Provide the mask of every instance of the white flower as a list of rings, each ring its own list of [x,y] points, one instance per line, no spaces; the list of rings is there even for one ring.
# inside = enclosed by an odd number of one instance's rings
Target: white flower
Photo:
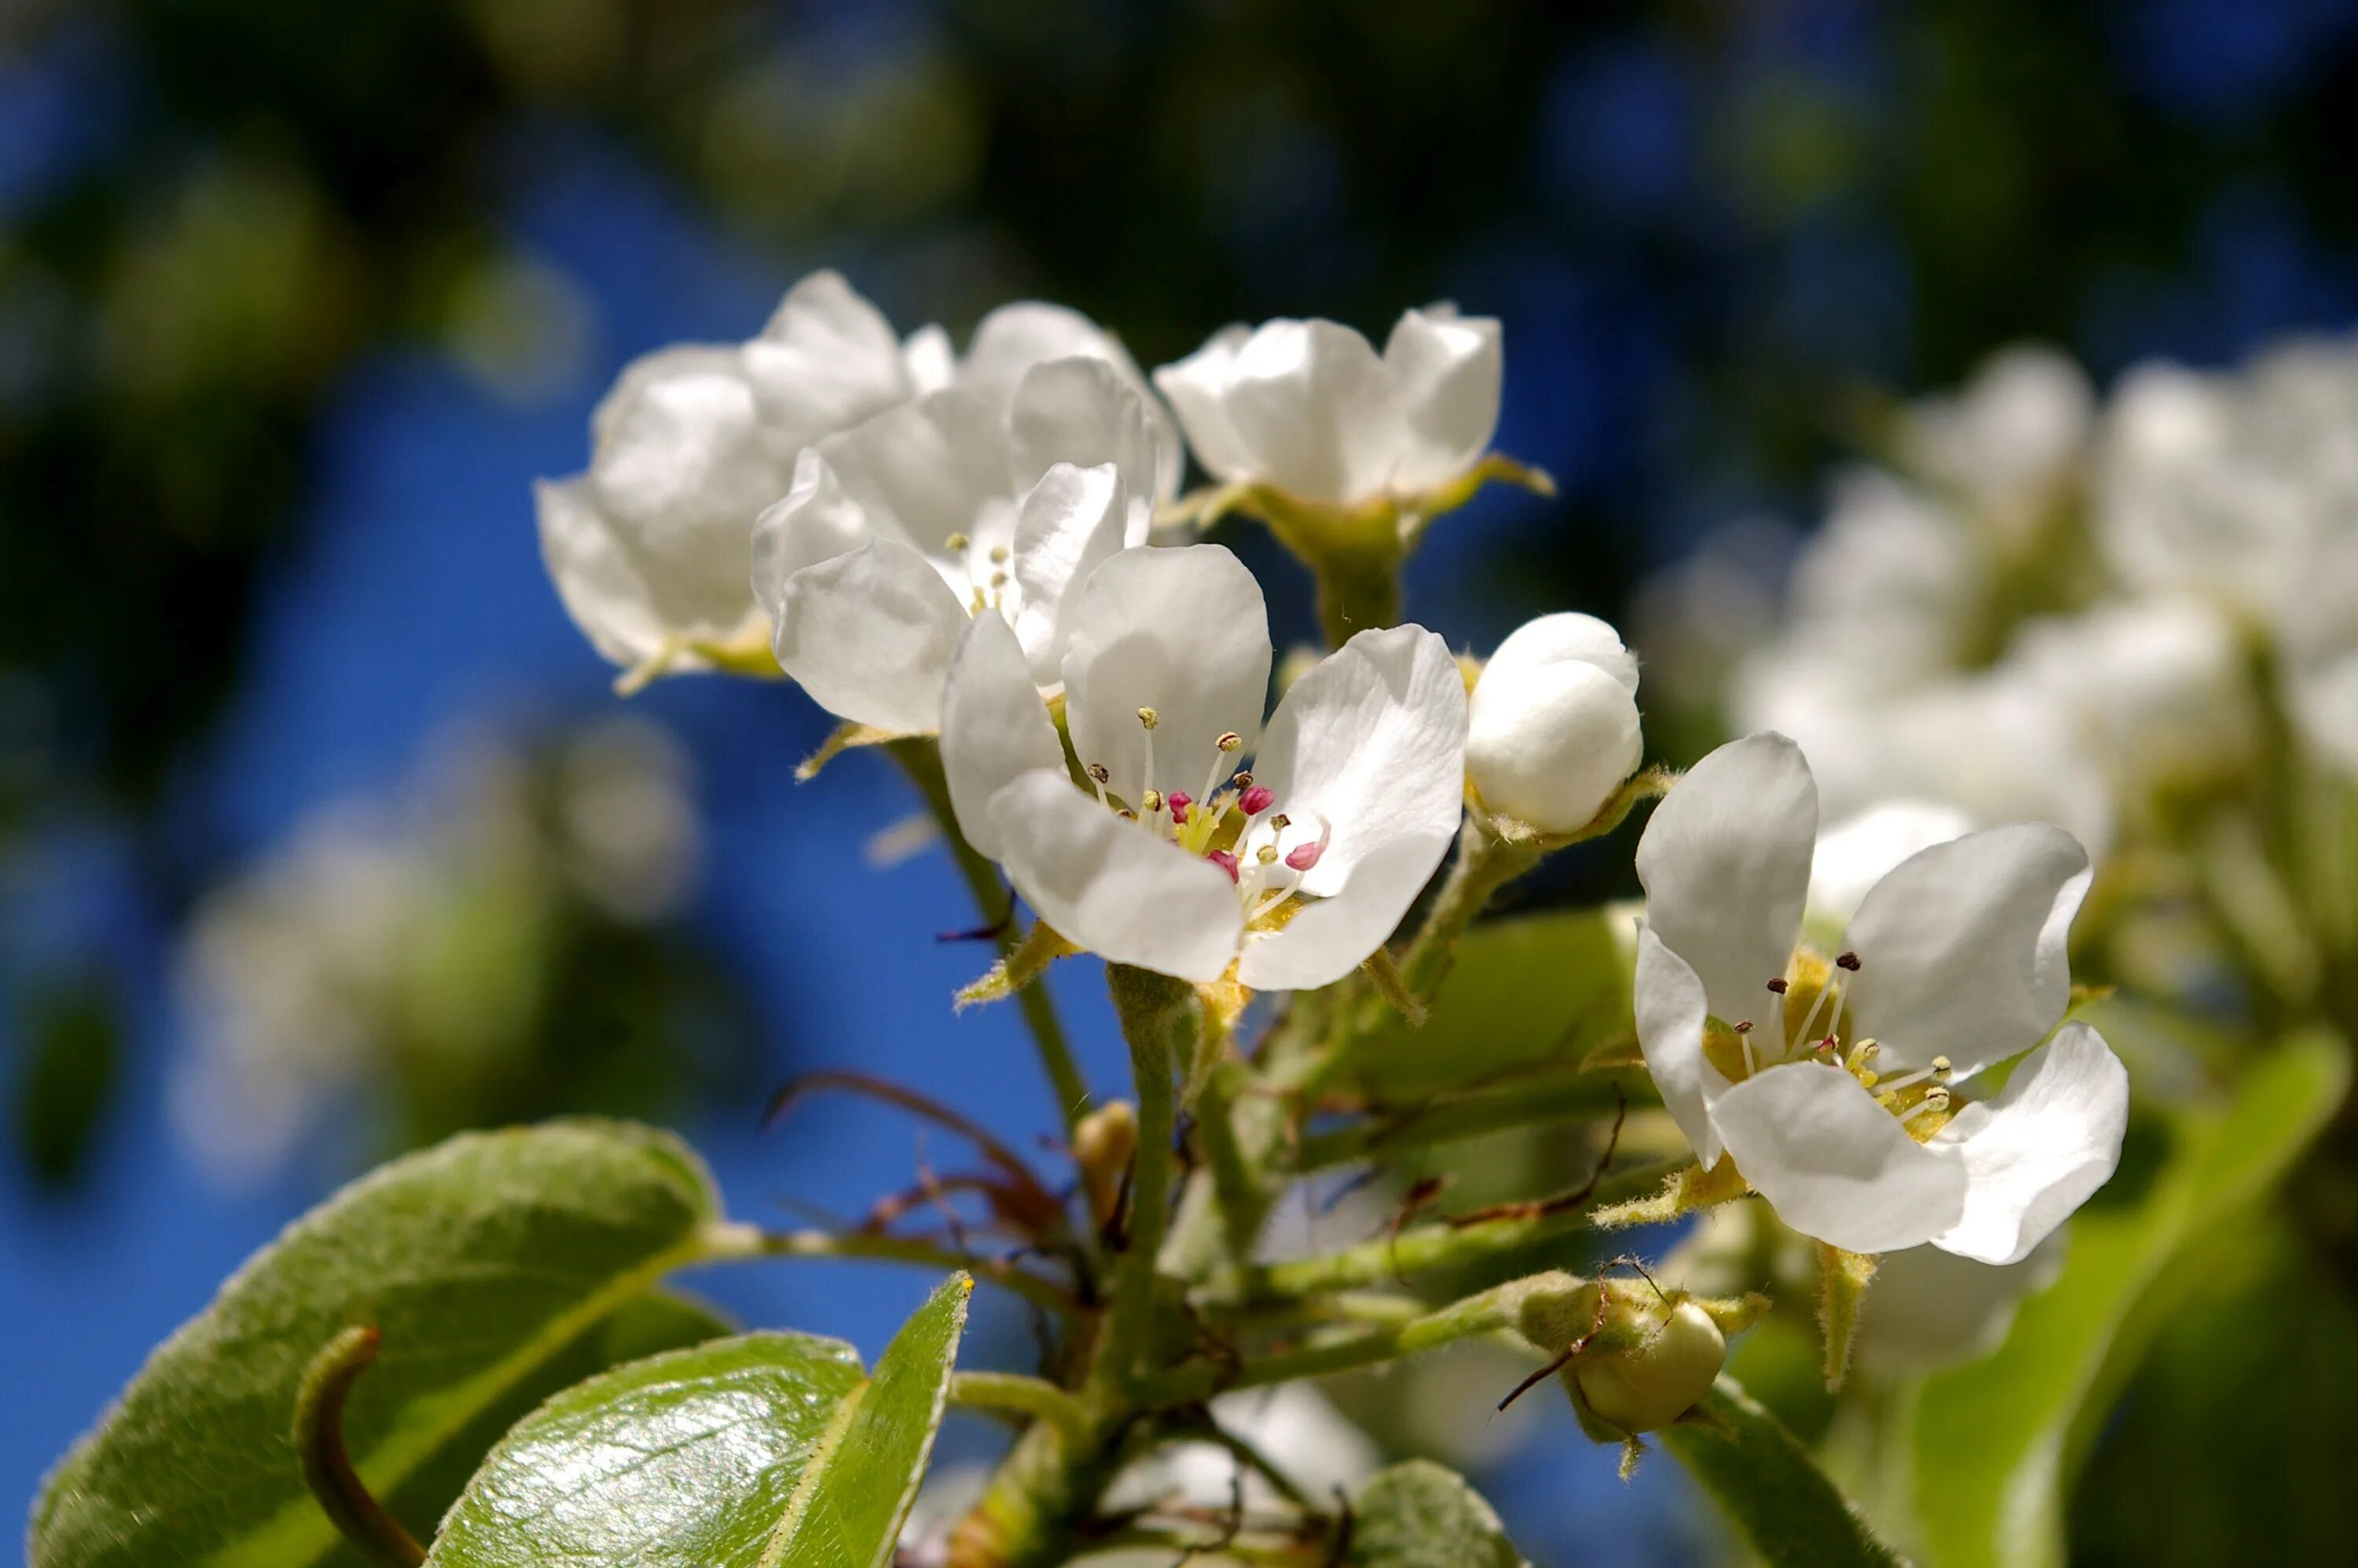
[[[1011,623],[1038,687],[1056,687],[1065,633],[1062,606],[1067,591],[1114,551],[1145,542],[1168,453],[1152,406],[1105,359],[1073,355],[1030,365],[1001,396],[995,377],[1010,350],[979,362],[992,376],[928,394],[821,441],[803,453],[785,497],[762,514],[753,532],[753,588],[773,620],[776,664],[837,717],[890,733],[931,733],[938,728],[941,693],[952,653],[970,616],[986,613]]]
[[[1791,1227],[1850,1252],[1878,1253],[1926,1243],[1992,1264],[2021,1259],[2113,1173],[2126,1124],[2126,1076],[2100,1036],[2082,1023],[2053,1031],[2070,999],[2065,939],[2090,876],[2086,854],[2070,835],[2048,824],[2020,824],[1976,832],[1910,855],[1865,895],[1833,962],[1799,945],[1819,818],[1815,784],[1798,747],[1780,734],[1758,734],[1718,749],[1688,774],[1657,810],[1637,851],[1648,922],[1639,934],[1635,1003],[1640,1045],[1667,1108],[1707,1165],[1725,1154]],[[1958,1107],[1952,1086],[2029,1049],[1995,1099]]]
[[[711,658],[694,645],[726,643],[741,636],[756,613],[746,579],[752,519],[785,490],[800,447],[915,394],[903,349],[883,317],[834,272],[821,271],[795,285],[761,336],[746,345],[683,345],[657,351],[630,364],[592,416],[593,451],[588,472],[536,488],[544,559],[568,611],[601,654],[630,667],[663,657],[680,668],[709,667]]]
[[[1866,892],[1906,859],[1925,849],[1958,838],[1973,830],[1974,821],[1955,806],[1920,800],[1902,799],[1881,802],[1856,813],[1821,833],[1812,854],[1806,908],[1811,919],[1840,928],[1855,915]]]
[[[1887,1379],[1913,1377],[1981,1358],[2002,1346],[2025,1299],[2046,1289],[2059,1278],[2066,1258],[2068,1231],[2052,1232],[2022,1259],[1994,1266],[1928,1245],[1887,1253],[1879,1258],[1872,1292],[1863,1306],[1854,1357],[1863,1372]]]
[[[2044,618],[2023,626],[2006,659],[2078,727],[2090,755],[2101,761],[2124,790],[2169,781],[2212,776],[2245,759],[2256,739],[2257,716],[2244,678],[2244,655],[2233,625],[2212,607],[2188,597],[2099,603],[2069,617]]]
[[[1090,782],[1076,783],[1017,633],[998,616],[977,615],[964,633],[942,702],[942,750],[951,798],[967,840],[1000,863],[1041,919],[1069,940],[1115,960],[1202,983],[1220,979],[1234,963],[1239,982],[1256,989],[1314,989],[1347,975],[1389,935],[1454,838],[1461,811],[1467,705],[1463,679],[1441,638],[1413,625],[1360,633],[1293,685],[1262,730],[1272,650],[1260,588],[1224,547],[1128,549],[1099,565],[1065,607],[1062,675],[1072,749]],[[1255,757],[1250,784],[1231,775],[1247,755]]]
[[[1223,330],[1193,356],[1156,371],[1155,383],[1171,403],[1202,466],[1222,482],[1264,482],[1303,501],[1339,504],[1422,494],[1468,472],[1488,449],[1499,411],[1502,358],[1499,324],[1493,319],[1464,318],[1446,304],[1404,312],[1379,356],[1359,332],[1328,320],[1274,319],[1253,330],[1238,324]]]
[[[1642,759],[1640,723],[1636,699],[1638,665],[1612,626],[1592,616],[1568,612],[1534,619],[1509,635],[1486,664],[1471,695],[1466,759],[1469,776],[1485,809],[1551,834],[1571,833],[1592,820]]]
[[[2010,542],[2023,542],[2076,470],[2093,424],[2093,395],[2084,373],[2070,358],[2043,345],[2017,345],[1993,355],[1978,367],[1962,393],[1922,399],[1909,409],[1898,434],[1899,454],[1912,470],[1949,491],[1970,499],[1980,510],[1982,524]]]

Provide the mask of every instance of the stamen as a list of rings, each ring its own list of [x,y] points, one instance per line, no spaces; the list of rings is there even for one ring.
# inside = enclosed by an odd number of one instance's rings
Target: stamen
[[[1879,1053],[1879,1043],[1871,1038],[1861,1040],[1855,1044],[1844,1065],[1855,1071],[1871,1063]]]
[[[1756,1075],[1758,1070],[1749,1036],[1754,1025],[1750,1020],[1739,1021],[1733,1028],[1737,1034],[1747,1077]]]
[[[1263,844],[1255,853],[1257,861],[1263,867],[1273,865],[1279,858],[1279,851],[1274,844]]]
[[[1795,1038],[1805,1041],[1812,1038],[1819,1017],[1831,999],[1835,1002],[1829,1024],[1828,1040],[1838,1030],[1841,1011],[1839,978],[1829,973],[1814,1000]]]
[[[1289,815],[1280,813],[1271,818],[1269,825],[1273,831],[1282,833],[1292,825]]]
[[[1140,707],[1136,710],[1136,716],[1145,730],[1151,732],[1159,726],[1159,714],[1153,707]]]
[[[1150,788],[1143,793],[1141,803],[1141,809],[1144,815],[1152,816],[1162,812],[1164,803],[1164,798],[1160,792]]]
[[[1188,809],[1195,799],[1184,791],[1174,790],[1168,795],[1165,802],[1170,810],[1174,826],[1184,826],[1188,820]]]
[[[1010,549],[1006,545],[993,546],[989,553],[989,560],[995,565],[1003,565],[1010,559]]]
[[[1219,785],[1222,768],[1227,759],[1241,747],[1241,736],[1236,731],[1226,731],[1217,738],[1215,754],[1208,767],[1202,788],[1196,797],[1208,802],[1212,800]]]
[[[1285,864],[1299,872],[1306,872],[1316,865],[1327,849],[1332,838],[1331,821],[1320,814],[1320,832],[1314,841],[1297,845],[1284,855]]]
[[[1097,795],[1101,806],[1109,806],[1106,789],[1110,776],[1109,769],[1100,762],[1088,763],[1086,770],[1096,788]]]
[[[1946,1112],[1950,1103],[1950,1093],[1945,1087],[1936,1087],[1927,1092],[1923,1099],[1900,1117],[1904,1126],[1928,1112]]]
[[[1834,962],[1837,967],[1855,973],[1863,968],[1862,960],[1855,951],[1845,951],[1835,957]]]
[[[1781,977],[1771,979],[1767,984],[1767,990],[1781,996],[1789,991],[1789,982]]]
[[[1154,732],[1159,725],[1159,714],[1152,706],[1141,706],[1135,710],[1145,734],[1142,787],[1148,795],[1155,794],[1155,764]]]
[[[971,538],[966,534],[954,532],[946,537],[945,544],[947,550],[955,554],[962,554],[971,547]]]
[[[1234,731],[1226,731],[1217,738],[1216,745],[1222,753],[1232,753],[1241,747],[1241,735]]]
[[[1881,1088],[1894,1091],[1905,1089],[1928,1079],[1933,1079],[1944,1084],[1952,1075],[1952,1065],[1948,1057],[1942,1055],[1934,1058],[1929,1066],[1880,1084]]]
[[[1266,786],[1249,783],[1243,788],[1238,803],[1240,810],[1249,817],[1255,816],[1267,810],[1273,801],[1273,793]],[[1239,774],[1240,778],[1249,776]]]

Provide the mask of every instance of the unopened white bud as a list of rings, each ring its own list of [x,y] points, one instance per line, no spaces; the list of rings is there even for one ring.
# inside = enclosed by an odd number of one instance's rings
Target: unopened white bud
[[[1641,1346],[1624,1353],[1576,1357],[1571,1366],[1582,1397],[1593,1415],[1625,1433],[1637,1434],[1668,1426],[1699,1402],[1711,1389],[1725,1360],[1725,1336],[1708,1313],[1693,1301],[1683,1301],[1667,1313],[1658,1332]]]
[[[1570,833],[1588,823],[1640,763],[1643,748],[1637,698],[1638,665],[1609,624],[1585,614],[1560,613],[1532,621],[1504,640],[1472,690],[1466,762],[1475,790],[1487,809],[1550,834]]]

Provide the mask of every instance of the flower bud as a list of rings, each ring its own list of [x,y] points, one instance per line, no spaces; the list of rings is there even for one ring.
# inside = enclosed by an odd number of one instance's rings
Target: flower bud
[[[1725,1342],[1721,1329],[1702,1303],[1683,1299],[1664,1313],[1656,1330],[1625,1351],[1585,1354],[1574,1361],[1569,1371],[1589,1415],[1623,1433],[1632,1435],[1669,1426],[1695,1406],[1711,1389],[1725,1360]]]
[[[1560,612],[1528,622],[1501,643],[1472,689],[1466,761],[1475,791],[1486,809],[1551,835],[1574,832],[1593,819],[1642,760],[1642,740],[1637,702],[1638,666],[1611,626],[1589,615]]]
[[[1111,1101],[1083,1118],[1074,1131],[1073,1155],[1089,1198],[1092,1218],[1101,1227],[1111,1221],[1120,1196],[1121,1186],[1138,1145],[1138,1123],[1134,1107],[1127,1099]]]

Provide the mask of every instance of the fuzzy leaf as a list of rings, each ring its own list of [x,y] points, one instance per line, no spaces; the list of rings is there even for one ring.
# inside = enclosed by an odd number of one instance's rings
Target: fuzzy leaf
[[[878,1568],[889,1562],[939,1422],[972,1283],[962,1274],[945,1283],[898,1333],[870,1379],[851,1347],[836,1340],[788,1333],[757,1333],[634,1363],[561,1393],[517,1426],[492,1454],[450,1515],[428,1558],[429,1568],[546,1568],[589,1563],[631,1563],[635,1568]]]
[[[115,1405],[53,1472],[37,1505],[27,1550],[32,1568],[290,1568],[357,1563],[305,1488],[287,1437],[298,1385],[308,1360],[343,1327],[369,1323],[383,1330],[384,1352],[353,1393],[343,1422],[349,1449],[366,1484],[416,1532],[429,1526],[500,1432],[548,1391],[602,1365],[610,1340],[671,1345],[698,1336],[711,1321],[697,1308],[635,1308],[665,1271],[691,1254],[719,1203],[701,1163],[668,1134],[623,1124],[579,1121],[457,1139],[390,1164],[334,1195],[245,1264],[206,1309],[157,1349]]]
[[[1668,1428],[1660,1434],[1665,1445],[1716,1503],[1762,1560],[1775,1568],[1892,1568],[1906,1562],[1876,1537],[1857,1510],[1831,1482],[1793,1436],[1731,1379],[1724,1377],[1698,1408],[1704,1421]]]
[[[2090,1206],[2073,1220],[2066,1269],[2055,1285],[2025,1303],[2006,1342],[1991,1358],[1926,1379],[1917,1401],[1912,1444],[1918,1509],[1929,1556],[1942,1568],[2043,1568],[2064,1562],[2062,1507],[2069,1486],[2115,1397],[2190,1281],[2180,1263],[2265,1197],[2341,1102],[2350,1075],[2347,1047],[2323,1031],[2298,1036],[2248,1069],[2224,1114],[2179,1117],[2168,1163],[2135,1207]]]
[[[1412,1460],[1381,1470],[1366,1483],[1353,1502],[1351,1545],[1344,1561],[1353,1568],[1528,1568],[1523,1558],[1509,1541],[1495,1511],[1461,1476],[1429,1461]]]

